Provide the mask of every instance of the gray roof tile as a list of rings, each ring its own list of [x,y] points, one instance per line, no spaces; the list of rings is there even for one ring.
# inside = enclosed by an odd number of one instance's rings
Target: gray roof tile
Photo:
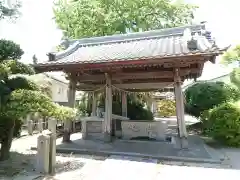
[[[202,25],[189,26],[145,32],[120,35],[116,35],[103,37],[87,38],[75,41],[68,49],[62,52],[55,54],[55,59],[41,64],[64,64],[87,63],[96,63],[114,61],[135,60],[149,58],[176,56],[182,56],[190,54],[203,53],[216,53],[220,51],[220,49],[214,46],[209,36],[209,31],[206,36],[203,32],[205,27],[201,24]],[[197,50],[190,50],[188,46],[188,42],[184,39],[183,35],[185,28],[189,28],[193,34],[197,33],[199,36],[192,36],[197,42]]]

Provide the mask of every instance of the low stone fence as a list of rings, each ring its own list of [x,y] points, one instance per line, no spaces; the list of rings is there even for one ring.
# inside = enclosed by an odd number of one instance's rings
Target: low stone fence
[[[123,121],[121,122],[122,132],[122,138],[125,139],[130,139],[138,137],[147,137],[152,138],[158,140],[165,140],[166,138],[167,127],[167,123],[159,121],[144,121],[130,120],[128,121]]]
[[[27,118],[22,120],[23,122],[22,129],[26,129],[28,133],[28,135],[32,135],[34,133],[40,133],[44,130],[48,129],[49,125],[49,121],[53,120],[54,119],[55,121],[55,118],[49,117],[39,117],[36,115],[30,114],[26,117]],[[64,122],[66,121],[60,120],[56,120],[56,123],[57,135],[61,135],[63,133],[64,127]],[[74,119],[76,120],[72,121],[72,132],[81,131],[81,121],[78,119]]]

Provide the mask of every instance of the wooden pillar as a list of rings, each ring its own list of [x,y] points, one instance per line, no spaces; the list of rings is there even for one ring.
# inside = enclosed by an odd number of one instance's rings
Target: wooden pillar
[[[87,116],[91,116],[91,110],[89,113],[89,111],[91,108],[91,103],[93,99],[92,100],[91,93],[89,92],[87,92]]]
[[[178,133],[180,140],[181,144],[181,148],[186,148],[187,144],[187,133],[185,121],[184,107],[184,103],[183,94],[181,87],[182,84],[181,79],[179,73],[179,69],[175,69],[175,76],[174,80],[175,82],[174,86],[175,88],[175,92],[176,110],[177,119],[178,129]]]
[[[70,79],[69,84],[68,99],[68,103],[69,107],[74,108],[75,106],[75,102],[76,86],[76,81],[72,79]],[[64,129],[63,142],[70,142],[70,136],[72,128],[72,120],[66,120],[64,123]]]
[[[112,121],[112,92],[111,79],[109,75],[109,74],[106,73],[105,75],[106,79],[106,88],[105,105],[105,110],[104,123],[104,127],[103,131],[104,129],[103,135],[104,133],[104,139],[106,142],[110,142],[111,140]]]
[[[127,117],[127,93],[126,92],[122,92],[121,94],[122,104],[122,116]]]
[[[93,92],[92,99],[92,112],[91,116],[96,116],[97,106],[97,92]]]

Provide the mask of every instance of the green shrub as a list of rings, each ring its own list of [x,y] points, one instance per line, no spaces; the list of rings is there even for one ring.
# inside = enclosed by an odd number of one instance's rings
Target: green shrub
[[[207,118],[205,118],[206,121],[205,126],[207,131],[210,136],[222,143],[231,146],[240,146],[240,110],[236,104],[230,103],[225,103],[216,107],[209,111]]]
[[[240,94],[237,90],[230,86],[225,84],[222,82],[202,82],[194,85],[188,88],[185,92],[185,100],[186,98],[185,111],[186,113],[196,117],[199,117],[203,111],[208,110],[225,102],[226,102],[239,99],[240,95]]]
[[[139,97],[132,95],[128,95],[127,100],[127,117],[133,120],[153,120],[153,113],[148,109],[144,108],[144,103],[137,98]],[[91,109],[92,101],[91,97],[89,101],[86,97],[87,96],[83,96],[82,99],[78,105],[78,110],[81,115],[86,115],[86,114],[90,115],[91,113]],[[116,94],[117,95],[113,95],[112,109],[112,113],[118,115],[122,115],[122,107],[121,100],[120,96]],[[100,98],[98,106],[103,107],[104,109],[105,103],[105,97],[102,95]]]
[[[159,116],[168,117],[176,115],[176,106],[175,101],[167,99],[165,99],[161,100],[158,104],[158,114]]]

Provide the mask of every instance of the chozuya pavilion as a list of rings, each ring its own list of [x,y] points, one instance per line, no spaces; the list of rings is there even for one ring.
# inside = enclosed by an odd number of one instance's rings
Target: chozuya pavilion
[[[227,49],[220,49],[211,38],[211,33],[205,30],[205,24],[195,25],[151,31],[100,37],[87,38],[76,40],[65,50],[62,52],[48,54],[49,60],[45,62],[38,63],[34,65],[37,72],[58,71],[63,71],[69,75],[69,105],[74,107],[76,89],[83,91],[93,91],[102,87],[105,88],[105,113],[101,130],[106,141],[110,141],[112,133],[112,86],[124,90],[122,94],[122,115],[127,117],[126,110],[126,91],[133,91],[144,92],[157,90],[173,84],[175,94],[178,130],[179,139],[182,144],[186,144],[187,134],[184,118],[184,100],[181,85],[185,79],[196,79],[201,75],[205,62],[208,61],[214,62],[216,57]],[[96,112],[94,102],[92,115],[96,116]]]

